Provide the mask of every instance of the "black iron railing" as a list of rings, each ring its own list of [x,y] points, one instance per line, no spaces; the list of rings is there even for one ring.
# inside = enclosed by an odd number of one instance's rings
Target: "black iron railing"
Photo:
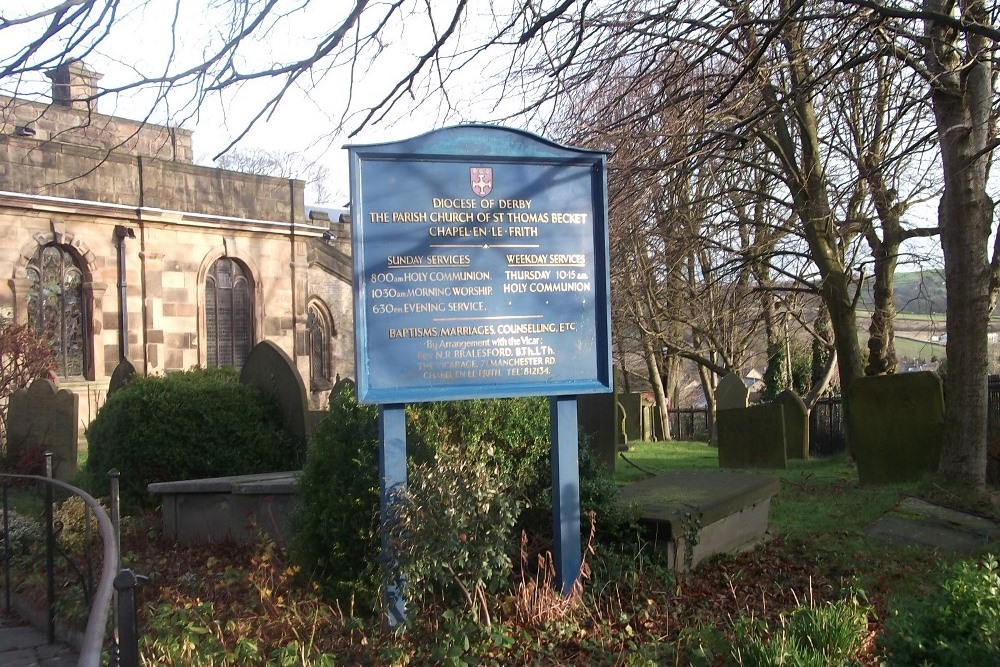
[[[120,525],[118,471],[109,472],[111,517],[98,501],[84,491],[52,477],[51,453],[46,453],[46,476],[2,474],[0,480],[2,491],[2,555],[5,609],[12,613],[12,577],[19,573],[13,569],[12,518],[24,520],[11,509],[9,491],[14,484],[38,485],[43,498],[44,560],[48,641],[53,644],[57,638],[55,621],[57,577],[67,578],[81,588],[89,613],[80,648],[79,667],[100,667],[106,645],[111,667],[136,667],[138,663],[138,648],[136,628],[136,586],[143,578],[120,568]],[[84,504],[83,554],[71,554],[59,544],[57,536],[61,529],[55,519],[55,493],[58,489],[64,495],[80,497]],[[98,557],[93,553],[93,525],[95,521],[102,546],[100,578],[95,586],[93,574]],[[108,619],[113,604],[115,609],[111,636],[107,638]],[[57,562],[63,566],[58,571]]]

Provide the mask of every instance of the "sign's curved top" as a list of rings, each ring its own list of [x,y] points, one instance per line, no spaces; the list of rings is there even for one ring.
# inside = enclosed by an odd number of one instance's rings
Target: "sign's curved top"
[[[565,146],[525,130],[480,123],[470,123],[436,129],[410,138],[391,142],[368,144],[347,144],[345,148],[370,154],[381,153],[427,156],[468,155],[482,158],[515,156],[534,159],[604,156],[604,152],[584,148]]]
[[[359,401],[385,404],[452,399],[593,393],[611,390],[610,329],[605,153],[564,146],[525,131],[488,125],[459,125],[390,143],[350,146],[356,366]]]

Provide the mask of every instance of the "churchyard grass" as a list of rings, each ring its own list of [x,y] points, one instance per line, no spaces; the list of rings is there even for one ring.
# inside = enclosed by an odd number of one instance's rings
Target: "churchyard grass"
[[[856,467],[843,454],[830,457],[788,460],[786,469],[746,471],[780,478],[782,490],[771,500],[770,521],[773,531],[785,537],[799,539],[814,535],[834,533],[844,535],[859,531],[878,516],[890,510],[906,494],[920,494],[924,486],[918,483],[871,486],[859,486]],[[616,478],[620,484],[632,482],[658,472],[690,470],[718,470],[718,454],[715,448],[703,442],[679,442],[633,442],[630,450],[623,453],[626,460],[619,462]]]

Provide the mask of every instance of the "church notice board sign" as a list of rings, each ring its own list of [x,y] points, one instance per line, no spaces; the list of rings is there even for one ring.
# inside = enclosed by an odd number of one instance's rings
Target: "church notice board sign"
[[[354,274],[357,387],[360,402],[380,404],[539,395],[571,395],[612,391],[605,154],[594,151],[562,146],[523,131],[488,125],[466,125],[442,129],[395,143],[349,146]]]

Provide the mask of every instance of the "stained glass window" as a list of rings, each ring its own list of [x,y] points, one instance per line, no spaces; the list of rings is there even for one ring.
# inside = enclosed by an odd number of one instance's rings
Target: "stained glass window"
[[[83,275],[73,256],[61,246],[52,243],[39,248],[27,268],[27,274],[32,283],[28,293],[28,321],[36,336],[49,342],[54,354],[57,366],[56,375],[65,378],[82,378],[86,367],[87,346],[86,341],[87,325],[82,287]]]
[[[207,365],[215,367],[230,366],[238,369],[242,367],[252,347],[253,333],[252,319],[253,309],[251,287],[249,280],[240,264],[230,258],[220,258],[212,266],[206,278],[205,296],[207,349]]]

